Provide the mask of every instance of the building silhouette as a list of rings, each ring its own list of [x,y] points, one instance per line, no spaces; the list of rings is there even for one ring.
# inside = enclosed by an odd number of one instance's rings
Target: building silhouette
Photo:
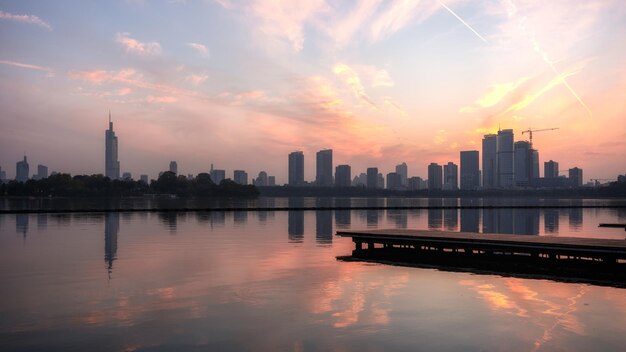
[[[338,187],[349,187],[351,184],[351,167],[348,165],[338,165],[335,169],[335,186]]]
[[[170,161],[169,166],[169,171],[175,174],[178,174],[177,162],[175,161]]]
[[[332,165],[333,165],[332,156],[332,149],[320,150],[322,151],[317,152],[316,157],[316,185],[324,187],[329,187],[333,186]]]
[[[289,154],[288,161],[288,184],[291,186],[298,186],[304,184],[304,156],[302,151],[296,151]]]
[[[533,178],[533,153],[529,141],[519,141],[514,143],[514,184],[518,187],[526,187],[530,186]]]
[[[480,188],[480,180],[479,157],[479,151],[460,151],[460,190],[476,190]]]
[[[576,167],[569,169],[568,176],[569,176],[570,186],[573,187],[582,187],[583,181],[583,170],[577,167]]]
[[[376,167],[369,167],[371,168],[367,168],[367,181],[366,185],[368,189],[374,189],[378,188],[378,168]]]
[[[404,189],[408,187],[408,167],[407,165],[404,161],[402,164],[396,165],[395,170],[396,173],[400,175],[400,181],[401,185]]]
[[[497,154],[496,165],[498,178],[497,179],[497,187],[502,188],[511,188],[514,184],[514,136],[512,128],[498,131],[496,144]]]
[[[257,186],[268,186],[269,184],[268,176],[267,172],[263,171],[260,171],[257,178],[254,181],[254,185]]]
[[[27,157],[25,156],[24,156],[23,160],[16,163],[16,181],[21,182],[26,182],[29,178],[29,165],[27,161]]]
[[[417,177],[412,177],[408,179],[408,189],[412,191],[420,190],[425,189],[426,189],[428,184],[424,185],[425,181],[420,177],[415,176]]]
[[[547,162],[544,162],[544,178],[549,179],[558,178],[559,176],[559,166],[558,162],[556,162],[552,160],[551,160]]]
[[[248,174],[243,170],[234,170],[233,175],[233,179],[235,183],[242,185],[247,185],[248,183]]]
[[[483,188],[488,189],[492,189],[496,187],[497,183],[497,170],[496,166],[497,152],[497,136],[494,134],[485,135],[482,141],[482,166]]]
[[[140,177],[140,181],[146,184],[150,183],[149,182],[149,179],[147,174],[141,174]]]
[[[443,190],[458,190],[458,166],[451,162],[447,162],[449,163],[443,166]]]
[[[0,183],[2,183],[6,181],[6,173],[0,166]]]
[[[213,169],[213,165],[211,165],[210,175],[211,179],[215,184],[219,185],[225,178],[225,170],[217,169]]]
[[[402,189],[401,176],[398,172],[387,173],[387,189],[392,190],[397,190]]]
[[[111,120],[111,115],[109,111],[109,129],[105,131],[105,176],[110,178],[112,180],[116,180],[120,178],[120,164],[118,158],[118,139],[113,130],[113,124]]]
[[[442,190],[442,166],[436,163],[431,163],[428,167],[428,190]]]

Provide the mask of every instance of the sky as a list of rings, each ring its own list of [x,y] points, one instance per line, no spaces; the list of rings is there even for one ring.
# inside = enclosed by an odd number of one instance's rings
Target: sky
[[[626,1],[550,1],[492,0],[458,1],[309,0],[121,1],[0,1],[0,9],[0,165],[10,179],[15,176],[15,165],[26,153],[33,172],[38,164],[46,164],[50,170],[81,174],[104,173],[104,136],[110,110],[118,140],[121,171],[154,178],[176,159],[180,174],[207,172],[212,164],[232,177],[233,169],[245,169],[251,178],[266,170],[280,184],[287,182],[287,154],[301,149],[305,156],[305,180],[315,179],[315,153],[320,149],[333,148],[333,164],[351,164],[353,177],[373,166],[385,174],[406,161],[410,176],[426,177],[428,163],[458,162],[460,150],[480,150],[483,135],[512,127],[516,141],[528,139],[527,129],[559,128],[532,135],[541,161],[556,160],[563,171],[575,166],[584,169],[584,178],[612,179],[626,172]]]

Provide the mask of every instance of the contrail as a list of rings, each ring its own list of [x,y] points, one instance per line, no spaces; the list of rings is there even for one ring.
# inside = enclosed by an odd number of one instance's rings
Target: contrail
[[[463,24],[468,28],[479,38],[484,42],[487,43],[487,40],[482,36],[475,30],[466,22],[452,10],[442,2],[440,1],[439,0],[439,4],[452,14],[454,16]]]

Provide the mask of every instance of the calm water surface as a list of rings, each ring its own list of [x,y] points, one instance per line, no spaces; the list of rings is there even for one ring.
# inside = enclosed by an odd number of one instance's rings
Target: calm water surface
[[[352,253],[351,239],[333,237],[335,229],[383,228],[402,227],[509,233],[546,236],[571,236],[624,239],[624,230],[597,228],[598,222],[626,222],[626,210],[615,208],[595,209],[410,210],[142,213],[0,215],[0,350],[151,351],[204,350],[368,351],[415,350],[568,350],[621,351],[626,345],[626,290],[592,285],[463,273],[365,263],[337,261],[335,257]]]

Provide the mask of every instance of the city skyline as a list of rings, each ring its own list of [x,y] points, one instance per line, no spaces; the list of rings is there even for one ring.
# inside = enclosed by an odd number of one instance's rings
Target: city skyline
[[[573,5],[568,1],[555,1],[548,4],[519,1],[488,2],[434,1],[330,3],[318,0],[301,7],[293,2],[257,1],[243,3],[227,1],[194,3],[182,1],[159,3],[135,1],[88,4],[80,2],[45,3],[9,1],[0,6],[0,85],[2,89],[0,109],[0,165],[10,179],[14,177],[14,163],[26,154],[32,161],[73,174],[101,174],[102,146],[101,117],[111,108],[116,121],[122,173],[157,175],[170,160],[177,160],[182,174],[205,172],[212,163],[225,170],[246,169],[252,176],[262,169],[276,176],[277,185],[288,182],[283,157],[296,149],[305,152],[305,180],[315,179],[315,152],[332,147],[334,165],[349,163],[355,176],[375,164],[384,175],[402,161],[409,164],[413,175],[426,175],[428,162],[459,164],[458,150],[479,150],[483,135],[497,132],[499,126],[521,131],[530,128],[559,127],[559,131],[538,135],[533,142],[541,152],[539,163],[557,159],[564,170],[577,166],[585,170],[585,179],[608,179],[624,173],[626,145],[624,49],[615,42],[624,42],[626,5],[623,1],[602,1]]]

